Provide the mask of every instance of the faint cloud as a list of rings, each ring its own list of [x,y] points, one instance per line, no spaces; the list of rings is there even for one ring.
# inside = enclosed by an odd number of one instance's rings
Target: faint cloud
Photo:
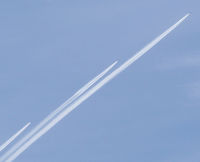
[[[196,106],[198,105],[199,107],[200,101],[199,103],[200,95],[200,80],[196,81],[193,81],[192,83],[192,81],[185,84],[179,85],[179,86],[182,90],[183,95],[186,97],[185,99],[188,106],[192,106],[196,105]]]
[[[186,90],[189,96],[189,97],[194,98],[195,97],[196,98],[200,98],[200,81],[196,82],[195,82],[188,84],[185,85]]]
[[[189,154],[188,152],[188,156],[186,153],[183,157],[183,154],[181,157],[180,155],[178,159],[177,157],[174,161],[179,162],[199,162],[200,160],[200,155],[199,151],[197,152],[193,152]],[[172,162],[170,161],[165,161],[168,162]]]
[[[177,54],[174,54],[174,57],[172,57],[172,54],[168,55],[167,57],[159,59],[161,60],[158,65],[155,65],[157,70],[162,71],[168,71],[173,70],[173,71],[177,70],[174,74],[180,75],[179,76],[179,81],[180,85],[179,85],[188,98],[189,99],[195,99],[192,101],[196,102],[196,99],[200,99],[200,79],[199,75],[200,65],[200,52],[193,52],[193,54],[182,54],[177,56]],[[180,73],[181,71],[181,75]]]
[[[54,2],[54,0],[45,0],[45,2],[52,3],[50,2]]]
[[[197,55],[192,55],[176,57],[162,59],[160,63],[157,67],[159,70],[172,70],[180,68],[185,68],[200,67],[200,53]]]

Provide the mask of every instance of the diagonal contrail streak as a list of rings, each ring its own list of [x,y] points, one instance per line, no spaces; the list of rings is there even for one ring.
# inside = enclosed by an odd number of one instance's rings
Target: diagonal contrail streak
[[[25,143],[20,147],[15,152],[10,155],[6,154],[0,159],[0,162],[2,162],[6,160],[6,162],[9,162],[14,160],[30,146],[37,140],[46,133],[60,121],[73,110],[83,102],[91,96],[102,87],[107,83],[110,81],[120,73],[123,71],[143,55],[149,50],[153,47],[166,36],[172,31],[186,19],[189,15],[190,14],[187,14],[181,19],[179,21],[169,28],[163,33],[147,45],[145,47],[124,63],[101,81],[99,83],[89,90],[72,104],[68,107],[61,113],[56,117],[48,124],[46,126],[33,136]]]
[[[17,143],[14,147],[9,150],[10,153],[14,151],[21,145],[25,142],[38,131],[43,127],[57,115],[62,111],[69,105],[74,101],[81,95],[86,91],[99,80],[107,73],[116,65],[118,61],[116,61],[108,67],[102,72],[86,84],[80,89],[71,97],[55,110],[51,113],[44,119],[34,128],[26,135],[22,138],[20,142]]]
[[[4,143],[0,146],[0,153],[2,151],[11,143],[24,131],[25,131],[25,130],[31,123],[30,122],[28,123],[21,129],[11,137]]]

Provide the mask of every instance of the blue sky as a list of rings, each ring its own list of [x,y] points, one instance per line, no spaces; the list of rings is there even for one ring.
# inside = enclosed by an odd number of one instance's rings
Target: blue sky
[[[186,2],[175,0],[162,1],[156,0],[143,0],[89,1],[39,0],[24,1],[0,1],[0,8],[0,106],[0,143],[2,143],[28,122],[31,121],[33,126],[37,124],[47,115],[61,104],[83,85],[117,59],[120,64],[126,60],[188,12],[193,13],[186,21],[143,57],[80,106],[20,156],[16,161],[23,162],[67,162],[150,162],[196,162],[200,160],[200,133],[199,129],[200,119],[200,83],[199,70],[200,66],[199,43],[200,28],[199,17],[199,2],[194,0]]]

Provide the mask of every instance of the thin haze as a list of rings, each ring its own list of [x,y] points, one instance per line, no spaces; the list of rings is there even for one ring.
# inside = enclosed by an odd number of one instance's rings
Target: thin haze
[[[11,155],[6,161],[10,162],[10,161],[14,160],[22,153],[32,144],[43,135],[47,132],[61,120],[74,109],[78,106],[102,87],[107,83],[113,79],[115,77],[129,66],[143,55],[149,50],[153,47],[159,42],[172,31],[186,19],[189,15],[188,13],[187,15],[186,15],[176,23],[151,42],[141,50],[135,55],[127,61],[105,78],[99,83],[91,89],[85,94],[78,99],[77,99],[75,103],[74,103],[61,113],[55,118],[46,126],[40,131],[34,135],[34,136],[18,149],[15,153],[11,154]],[[5,154],[0,160],[0,161],[4,161],[9,155],[10,154]]]

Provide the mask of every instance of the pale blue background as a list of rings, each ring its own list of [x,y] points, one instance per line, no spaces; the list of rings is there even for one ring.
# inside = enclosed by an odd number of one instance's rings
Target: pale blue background
[[[200,13],[198,0],[179,1],[175,0],[107,0],[96,1],[88,0],[83,1],[77,0],[72,1],[58,0],[20,0],[16,1],[2,0],[0,4],[0,144],[5,141],[28,122],[32,121],[32,127],[37,124],[49,113],[61,104],[83,85],[117,59],[120,64],[165,30],[188,12],[193,14],[188,19],[147,54],[80,106],[49,132],[33,145],[15,161],[20,162],[200,162],[200,44]]]

